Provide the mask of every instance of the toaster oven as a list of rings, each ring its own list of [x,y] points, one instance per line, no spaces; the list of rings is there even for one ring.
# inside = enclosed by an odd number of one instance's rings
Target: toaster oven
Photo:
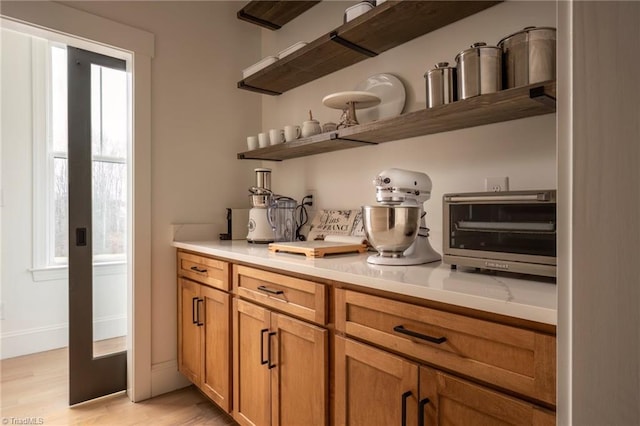
[[[443,261],[454,268],[460,266],[554,277],[556,276],[556,190],[551,190],[518,191],[445,194],[443,198]]]

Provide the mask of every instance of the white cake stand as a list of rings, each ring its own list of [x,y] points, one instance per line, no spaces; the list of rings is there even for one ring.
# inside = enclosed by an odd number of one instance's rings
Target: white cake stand
[[[379,104],[381,101],[380,97],[372,93],[363,91],[344,91],[327,95],[322,101],[324,105],[330,108],[339,109],[346,113],[338,127],[347,127],[359,124],[356,115],[356,109],[362,109],[371,107]]]

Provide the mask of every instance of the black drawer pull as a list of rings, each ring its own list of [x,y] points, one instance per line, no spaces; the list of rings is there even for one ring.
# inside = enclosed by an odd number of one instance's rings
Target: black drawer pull
[[[398,325],[393,328],[394,331],[403,334],[423,340],[438,344],[441,344],[447,341],[447,337],[438,337],[438,338],[426,335],[413,331],[405,329],[403,325]]]
[[[196,272],[201,273],[206,273],[207,271],[207,269],[201,269],[196,266],[192,266],[190,269]]]
[[[196,315],[196,305],[198,298],[199,297],[193,297],[192,300],[192,323],[194,324],[198,324],[198,319]]]
[[[406,426],[407,422],[406,423],[407,411],[407,406],[406,402],[407,398],[411,396],[413,392],[409,391],[406,391],[406,392],[402,394],[401,403],[401,414],[402,418],[401,423],[402,426]]]
[[[263,329],[261,330],[260,343],[260,365],[264,365],[268,363],[268,358],[266,361],[263,356],[264,352],[264,333],[268,332],[268,329]]]
[[[197,302],[196,306],[197,314],[196,313],[197,321],[197,326],[202,326],[205,324],[202,322],[200,322],[200,307],[202,302],[202,304],[204,303],[204,299],[198,299]]]
[[[261,291],[271,294],[278,295],[284,294],[284,291],[282,290],[276,290],[270,289],[265,286],[262,285],[257,287],[258,290]]]
[[[268,346],[267,350],[268,354],[268,369],[271,369],[276,367],[276,364],[272,364],[271,359],[271,337],[276,335],[276,332],[270,332],[268,335]]]
[[[427,398],[422,399],[424,400],[419,401],[418,410],[418,426],[425,426],[424,419],[424,409],[425,405],[429,403],[431,399]]]

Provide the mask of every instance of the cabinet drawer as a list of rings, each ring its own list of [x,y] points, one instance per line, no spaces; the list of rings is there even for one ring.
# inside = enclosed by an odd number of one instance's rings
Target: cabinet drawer
[[[229,291],[230,289],[229,270],[230,272],[229,263],[222,261],[179,251],[178,254],[178,273],[179,275],[208,285],[222,290]]]
[[[300,318],[322,325],[326,324],[326,289],[324,285],[310,281],[238,265],[233,265],[233,282],[234,290],[239,296],[273,308]]]
[[[336,289],[336,329],[341,332],[454,372],[508,389],[555,406],[556,341],[554,336],[419,306],[342,289]]]

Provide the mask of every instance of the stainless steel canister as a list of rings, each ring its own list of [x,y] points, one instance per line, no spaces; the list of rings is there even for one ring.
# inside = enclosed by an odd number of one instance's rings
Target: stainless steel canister
[[[456,71],[456,67],[450,67],[448,62],[442,62],[435,65],[435,68],[428,71],[424,76],[426,80],[426,96],[428,108],[453,102],[457,100],[457,92]]]
[[[459,99],[465,99],[484,94],[496,92],[502,89],[502,50],[494,46],[488,46],[483,42],[473,43],[470,49],[465,50],[461,52],[456,56],[458,84],[458,95]]]
[[[504,87],[509,88],[556,79],[556,29],[551,27],[527,27],[520,31],[503,38],[498,44],[503,53]]]

